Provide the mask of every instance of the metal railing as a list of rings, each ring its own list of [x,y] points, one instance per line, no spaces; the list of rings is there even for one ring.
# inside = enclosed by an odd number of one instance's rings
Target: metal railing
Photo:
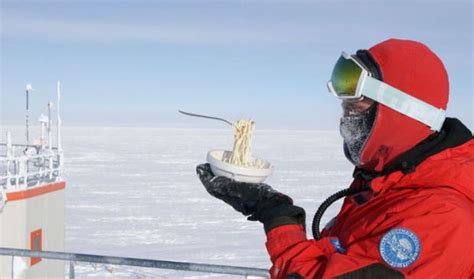
[[[6,144],[0,144],[0,150],[5,151],[5,154],[0,154],[0,185],[5,189],[22,189],[56,181],[61,178],[62,168],[62,153],[56,148],[52,148],[41,146],[30,145],[26,150],[24,145],[12,144],[10,142]]]
[[[241,275],[247,278],[270,278],[268,270],[264,269],[233,266],[204,264],[185,262],[180,262],[145,259],[124,257],[120,257],[97,255],[59,252],[45,251],[35,251],[23,249],[5,248],[0,248],[0,255],[6,256],[17,257],[28,257],[49,259],[54,260],[69,261],[69,279],[75,278],[74,262],[94,263],[114,265],[162,269],[220,274],[233,275]]]

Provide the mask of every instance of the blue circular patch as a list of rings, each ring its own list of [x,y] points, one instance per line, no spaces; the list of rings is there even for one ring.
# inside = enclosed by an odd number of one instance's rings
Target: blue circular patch
[[[397,268],[405,268],[409,266],[416,261],[420,254],[421,248],[420,240],[415,233],[407,229],[403,228],[397,228],[391,230],[383,236],[380,242],[379,249],[381,255],[384,261],[391,266]]]

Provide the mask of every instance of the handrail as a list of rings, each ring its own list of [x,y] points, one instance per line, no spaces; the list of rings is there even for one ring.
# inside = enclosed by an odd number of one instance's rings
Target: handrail
[[[27,144],[29,145],[21,144],[11,144],[12,147],[29,147],[36,148],[40,146],[41,145],[33,144]],[[0,146],[6,146],[4,147],[9,146],[5,143],[0,143]],[[54,150],[58,150],[58,148],[57,147],[53,147],[50,149]]]
[[[187,271],[224,274],[232,275],[255,276],[265,278],[269,278],[268,270],[264,269],[222,265],[203,264],[186,262],[181,262],[167,261],[147,259],[124,257],[109,256],[86,254],[60,252],[46,251],[35,251],[23,249],[7,248],[0,248],[0,255],[9,256],[31,257],[76,262],[100,263],[102,264],[121,265],[141,267]]]
[[[44,153],[30,154],[13,153],[7,151],[6,155],[0,157],[0,185],[6,185],[6,189],[20,189],[39,185],[43,182],[51,182],[51,179],[60,179],[62,171],[62,153],[56,149],[47,149]]]
[[[31,155],[25,156],[27,155],[17,156],[3,156],[5,155],[0,156],[0,160],[3,161],[12,161],[16,160],[25,159],[29,161],[31,161],[34,159],[52,158],[60,156],[62,154],[56,153],[52,153],[50,154],[37,154]]]

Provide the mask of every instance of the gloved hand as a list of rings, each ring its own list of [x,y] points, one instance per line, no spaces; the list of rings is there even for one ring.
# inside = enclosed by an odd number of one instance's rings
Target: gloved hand
[[[259,221],[263,223],[267,232],[275,227],[287,224],[305,224],[305,210],[299,207],[294,206],[291,198],[275,190],[267,184],[261,183],[256,184],[240,182],[221,176],[215,176],[212,172],[209,164],[202,164],[197,166],[196,170],[199,178],[206,189],[212,196],[222,200],[244,215],[249,216],[247,219],[253,221]]]

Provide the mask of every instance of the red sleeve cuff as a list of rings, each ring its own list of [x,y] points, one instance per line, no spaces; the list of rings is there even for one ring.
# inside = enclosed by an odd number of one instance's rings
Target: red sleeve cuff
[[[308,240],[303,226],[301,225],[292,224],[278,227],[273,229],[267,233],[267,240],[266,247],[271,258],[278,257],[282,253],[286,251],[291,247],[299,243],[307,242],[309,246],[313,246],[318,251],[316,254],[324,255],[328,257],[336,252],[336,249],[330,240],[330,237],[325,237],[318,241],[314,240],[315,239]]]
[[[289,225],[285,225],[277,227],[271,230],[267,234],[267,239],[266,246],[269,253],[271,257],[278,255],[285,250],[297,243],[307,240],[306,233],[303,226],[298,224],[293,224]]]
[[[289,232],[293,232],[300,231],[305,233],[305,231],[303,225],[297,224],[287,224],[289,225],[284,225],[274,228],[267,233],[267,240],[273,239],[274,238],[282,234]]]

